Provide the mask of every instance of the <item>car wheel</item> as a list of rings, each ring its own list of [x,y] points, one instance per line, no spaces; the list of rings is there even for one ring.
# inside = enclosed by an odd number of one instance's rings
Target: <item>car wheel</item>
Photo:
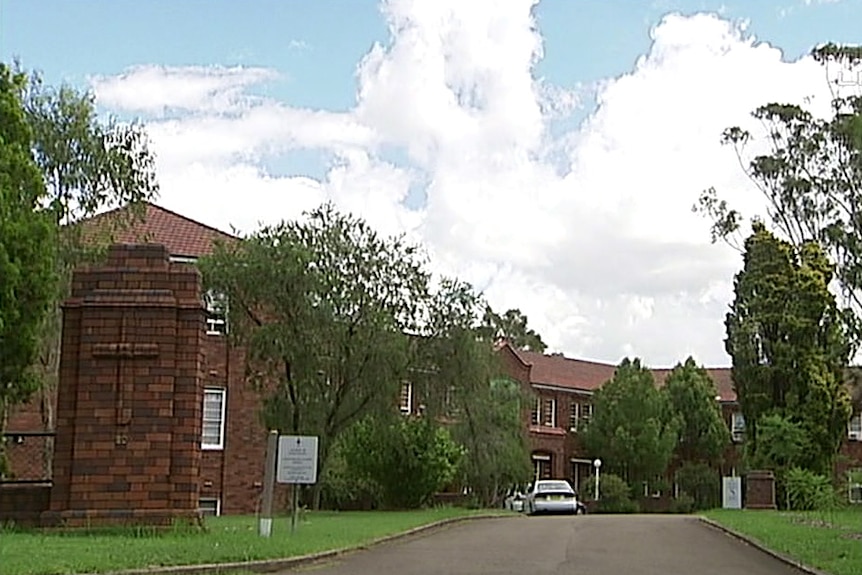
[[[584,507],[580,506],[578,506],[576,510],[576,514],[579,515],[581,515],[586,514],[586,510]]]

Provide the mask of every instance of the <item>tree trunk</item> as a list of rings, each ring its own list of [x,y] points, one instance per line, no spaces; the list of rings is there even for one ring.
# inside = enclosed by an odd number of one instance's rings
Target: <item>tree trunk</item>
[[[11,474],[6,455],[6,440],[5,433],[7,421],[8,411],[6,402],[0,399],[0,480],[12,475]]]
[[[323,480],[323,476],[328,455],[329,448],[326,441],[322,438],[319,439],[318,468],[317,480],[312,489],[312,509],[316,511],[320,509],[322,496]]]

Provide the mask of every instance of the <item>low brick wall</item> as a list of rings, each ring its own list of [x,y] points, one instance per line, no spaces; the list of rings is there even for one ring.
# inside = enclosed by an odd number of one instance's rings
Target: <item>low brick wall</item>
[[[30,526],[39,524],[41,514],[48,510],[50,504],[51,482],[41,482],[39,483],[0,483],[0,523],[12,522],[18,525],[25,525]]]

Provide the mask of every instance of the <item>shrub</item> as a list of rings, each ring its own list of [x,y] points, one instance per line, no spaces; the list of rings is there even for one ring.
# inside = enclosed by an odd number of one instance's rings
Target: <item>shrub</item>
[[[599,486],[600,494],[599,500],[597,504],[597,511],[601,513],[635,513],[639,511],[639,504],[631,498],[631,491],[629,485],[620,477],[614,474],[603,474],[600,478]],[[595,479],[591,478],[584,483],[585,494],[590,495],[594,493]]]
[[[390,508],[416,508],[428,503],[434,494],[454,479],[463,451],[462,447],[454,442],[446,429],[436,425],[427,418],[399,418],[376,420],[370,418],[362,421],[353,427],[344,439],[344,457],[350,471],[380,487],[383,503]]]
[[[379,485],[365,476],[357,473],[349,467],[344,456],[342,442],[336,442],[328,459],[327,465],[322,476],[322,496],[323,504],[326,508],[337,509],[359,509],[376,508],[381,504],[381,490]]]
[[[680,492],[678,496],[670,501],[669,510],[670,513],[685,514],[692,513],[695,509],[695,498],[684,492]]]
[[[830,480],[826,477],[805,469],[797,468],[792,468],[785,473],[784,482],[788,509],[800,511],[823,510],[832,506],[834,498],[834,492]]]
[[[721,483],[719,473],[708,465],[704,463],[687,462],[680,467],[676,474],[676,479],[680,490],[693,498],[693,510],[699,511],[718,507],[721,499]]]

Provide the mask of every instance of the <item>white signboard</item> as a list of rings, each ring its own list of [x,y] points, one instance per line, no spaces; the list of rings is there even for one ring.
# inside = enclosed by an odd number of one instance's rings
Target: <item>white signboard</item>
[[[741,477],[723,477],[723,508],[728,509],[742,509],[742,500]]]
[[[316,483],[318,453],[318,437],[314,436],[279,436],[276,478],[278,483],[299,484],[312,484]]]

